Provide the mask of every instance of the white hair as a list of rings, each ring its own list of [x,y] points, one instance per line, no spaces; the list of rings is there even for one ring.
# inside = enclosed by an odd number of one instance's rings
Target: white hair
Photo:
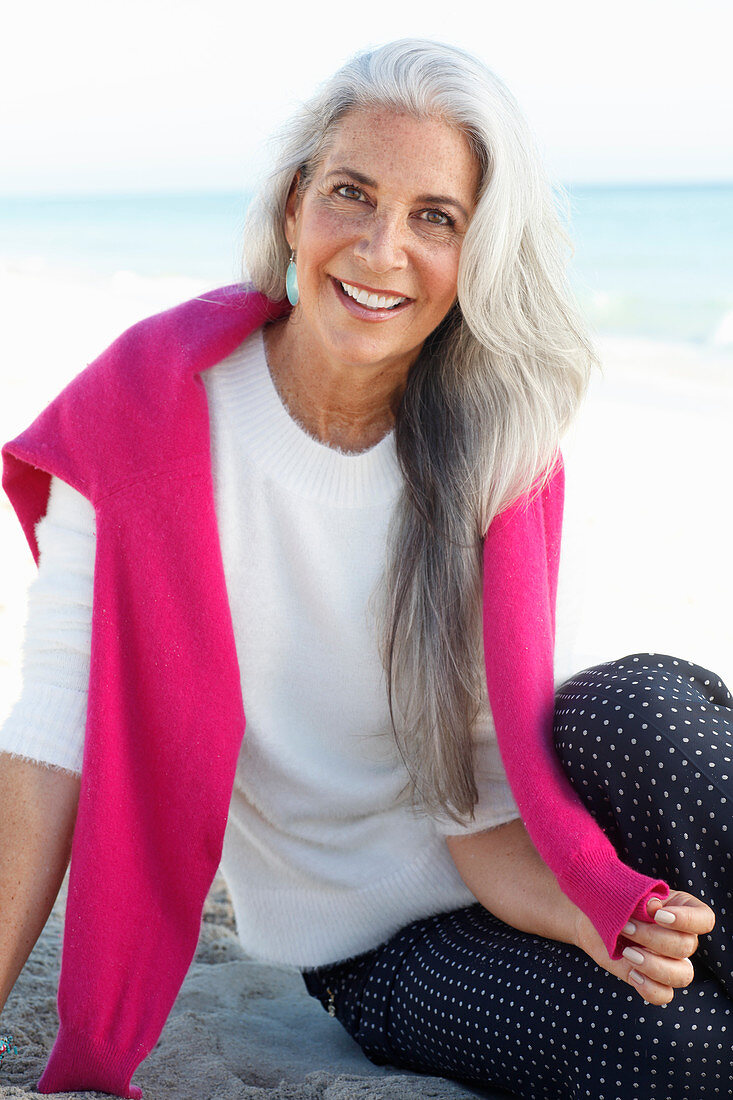
[[[396,446],[405,481],[393,521],[383,584],[384,658],[395,739],[412,781],[406,790],[419,806],[453,815],[470,813],[478,797],[473,772],[471,729],[485,685],[481,634],[482,540],[494,516],[552,471],[561,437],[583,398],[596,359],[568,287],[566,269],[571,244],[532,134],[511,92],[483,63],[460,49],[424,40],[403,39],[353,57],[302,107],[283,132],[273,170],[250,208],[245,235],[245,263],[254,287],[275,300],[285,297],[285,271],[290,252],[284,233],[286,201],[297,172],[305,189],[339,121],[352,110],[379,107],[445,122],[465,134],[482,170],[477,204],[461,248],[456,305],[426,342],[411,370],[396,419]]]

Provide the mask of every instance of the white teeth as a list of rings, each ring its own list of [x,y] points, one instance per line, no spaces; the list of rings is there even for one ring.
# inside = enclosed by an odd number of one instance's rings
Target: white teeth
[[[341,285],[345,293],[367,308],[372,309],[379,309],[392,308],[406,300],[405,297],[394,297],[375,294],[348,284],[341,282]]]

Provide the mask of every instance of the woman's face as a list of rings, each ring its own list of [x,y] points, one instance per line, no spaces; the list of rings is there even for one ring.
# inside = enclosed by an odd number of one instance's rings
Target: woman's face
[[[304,192],[298,194],[294,186],[286,208],[286,236],[296,254],[300,299],[297,314],[308,352],[325,355],[332,363],[350,367],[377,366],[406,375],[427,336],[439,325],[456,299],[460,249],[474,208],[480,176],[479,167],[463,133],[438,120],[420,120],[383,109],[353,111],[342,119]]]

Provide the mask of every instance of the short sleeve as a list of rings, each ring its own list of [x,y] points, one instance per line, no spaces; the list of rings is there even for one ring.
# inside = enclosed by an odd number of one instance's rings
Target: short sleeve
[[[23,659],[23,684],[21,694],[0,733],[0,750],[79,773],[82,765],[90,661],[95,537],[94,508],[84,496],[56,477],[51,482],[47,511],[35,528],[40,553],[38,573],[29,589]]]

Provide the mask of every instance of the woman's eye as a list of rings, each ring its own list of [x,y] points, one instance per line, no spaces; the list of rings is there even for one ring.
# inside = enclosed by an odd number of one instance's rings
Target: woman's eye
[[[453,219],[447,214],[439,210],[427,210],[422,212],[421,217],[431,225],[442,226],[449,226],[453,225]]]
[[[358,200],[363,198],[363,193],[360,188],[353,185],[345,184],[337,187],[337,193],[343,197],[350,199],[354,199]]]

